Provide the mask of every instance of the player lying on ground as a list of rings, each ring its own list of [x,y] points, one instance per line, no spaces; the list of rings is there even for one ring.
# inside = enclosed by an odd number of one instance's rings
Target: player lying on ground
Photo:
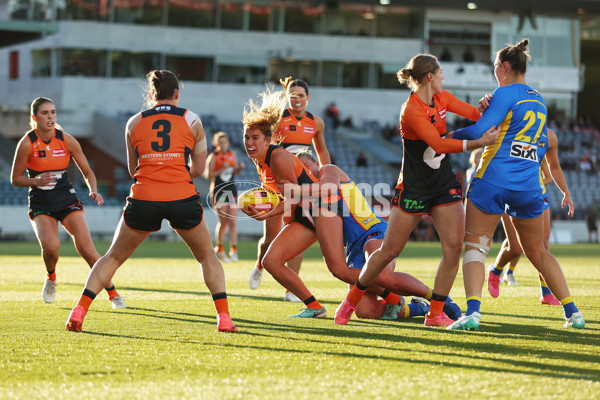
[[[298,154],[299,159],[308,171],[319,178],[319,183],[301,186],[282,181],[277,188],[296,200],[305,195],[304,210],[307,215],[314,214],[315,235],[319,242],[327,267],[335,277],[349,284],[355,282],[370,254],[381,246],[387,223],[376,215],[360,191],[346,173],[336,166],[331,164],[320,167],[315,157],[308,150]],[[406,306],[399,295],[410,295],[431,299],[432,290],[416,278],[406,273],[394,272],[395,260],[392,260],[370,287],[364,302],[360,302],[357,309],[358,318],[372,318],[393,319],[426,314],[428,307],[422,307],[422,303],[413,301]],[[295,255],[286,247],[273,247],[268,250],[264,260],[265,265],[282,264]],[[461,314],[459,307],[449,299],[444,310],[456,320]],[[297,244],[298,251],[302,251],[314,242],[314,237],[306,240],[303,245]],[[322,204],[321,208],[309,206],[319,203],[319,197]],[[385,302],[377,302],[377,295],[381,296]],[[335,322],[347,324],[348,320],[342,321]]]

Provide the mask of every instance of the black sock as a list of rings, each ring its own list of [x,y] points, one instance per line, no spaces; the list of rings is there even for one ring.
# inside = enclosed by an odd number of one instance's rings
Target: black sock
[[[369,287],[367,286],[365,286],[360,283],[359,279],[358,278],[356,282],[356,286],[359,290],[363,291],[367,291],[365,290]]]
[[[315,301],[316,301],[315,297],[311,295],[310,297],[303,301],[306,306],[307,304],[307,306],[311,303]]]
[[[220,292],[213,295],[212,296],[213,301],[214,301],[221,299],[227,299],[227,296],[226,292]]]
[[[445,296],[437,294],[434,292],[433,291],[431,299],[432,301],[434,300],[442,302],[445,302],[448,296]]]

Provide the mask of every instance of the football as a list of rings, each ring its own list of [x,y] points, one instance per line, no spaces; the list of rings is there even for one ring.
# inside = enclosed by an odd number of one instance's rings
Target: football
[[[263,213],[269,212],[279,204],[280,198],[278,194],[270,190],[263,187],[256,187],[241,193],[238,197],[238,206],[243,209],[248,210],[249,205],[253,205],[255,209]]]

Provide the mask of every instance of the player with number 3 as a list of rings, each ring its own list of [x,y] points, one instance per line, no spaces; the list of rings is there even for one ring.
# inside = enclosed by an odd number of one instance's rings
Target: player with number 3
[[[212,247],[211,235],[203,215],[203,209],[192,178],[201,176],[205,168],[207,147],[204,129],[198,115],[186,109],[178,107],[180,88],[179,81],[171,71],[157,70],[147,73],[149,108],[131,117],[126,126],[126,141],[129,171],[135,182],[132,187],[112,244],[107,253],[96,262],[89,276],[83,293],[77,305],[72,311],[66,325],[67,330],[81,331],[83,320],[94,298],[139,245],[153,232],[160,230],[163,219],[167,219],[170,225],[189,247],[197,261],[201,264],[204,280],[212,296],[217,312],[218,330],[224,332],[237,332],[236,328],[229,315],[223,268]]]

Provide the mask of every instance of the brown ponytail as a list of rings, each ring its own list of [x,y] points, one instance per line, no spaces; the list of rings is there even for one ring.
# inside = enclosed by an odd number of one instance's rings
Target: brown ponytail
[[[510,45],[497,52],[497,60],[501,63],[508,62],[512,71],[524,75],[526,72],[528,62],[531,57],[528,48],[530,39],[526,38],[514,45]]]
[[[407,63],[406,67],[397,72],[397,76],[400,83],[408,86],[411,90],[416,91],[421,84],[424,78],[430,73],[435,73],[440,67],[438,60],[434,55],[428,54],[420,54],[415,56]]]

